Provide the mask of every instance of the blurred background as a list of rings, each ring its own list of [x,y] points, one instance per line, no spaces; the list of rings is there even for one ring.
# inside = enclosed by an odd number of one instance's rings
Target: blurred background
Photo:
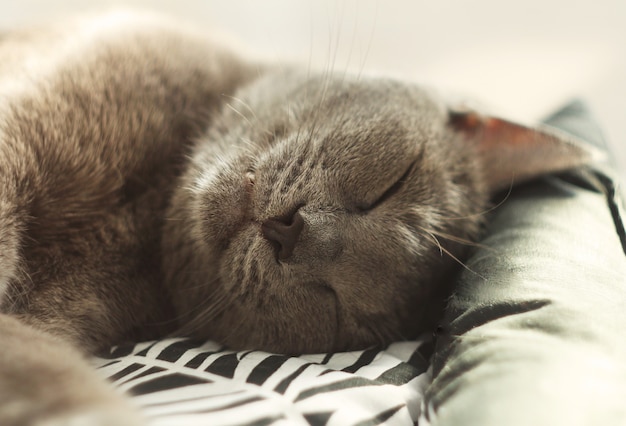
[[[492,0],[457,1],[393,0],[153,0],[112,1],[98,0],[0,0],[0,25],[2,29],[59,19],[68,14],[126,7],[152,10],[179,17],[190,24],[219,28],[232,34],[257,54],[277,60],[299,61],[317,67],[390,75],[425,83],[440,89],[457,93],[461,99],[470,99],[501,115],[528,122],[537,120],[571,98],[578,97],[587,101],[615,151],[622,171],[626,170],[626,0],[527,0],[516,2]]]

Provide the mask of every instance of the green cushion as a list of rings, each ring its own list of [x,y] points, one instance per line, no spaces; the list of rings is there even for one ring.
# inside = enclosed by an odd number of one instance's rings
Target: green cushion
[[[507,425],[607,425],[626,424],[626,262],[618,231],[622,223],[617,215],[619,205],[596,188],[598,180],[586,171],[591,180],[583,183],[578,175],[552,176],[516,189],[492,216],[486,236],[467,263],[468,270],[462,272],[455,293],[450,300],[433,357],[433,381],[426,393],[424,414],[432,425],[500,426]],[[602,142],[595,125],[578,102],[553,116],[549,121],[598,145]],[[600,174],[601,180],[610,187],[611,180]]]

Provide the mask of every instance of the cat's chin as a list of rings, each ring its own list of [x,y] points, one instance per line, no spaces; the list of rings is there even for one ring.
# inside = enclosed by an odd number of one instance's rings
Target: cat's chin
[[[370,318],[356,318],[349,308],[349,304],[342,303],[336,292],[324,282],[311,281],[285,283],[278,291],[268,289],[257,297],[252,297],[244,292],[238,297],[224,298],[217,296],[223,303],[223,310],[210,321],[195,328],[188,335],[195,338],[203,339],[210,338],[223,344],[231,350],[258,350],[289,355],[336,352],[366,349],[374,346],[381,347],[391,343],[391,336],[385,336],[379,330],[381,325]],[[237,283],[226,285],[221,283],[218,292],[235,294]],[[389,319],[381,319],[382,324]]]
[[[327,352],[336,350],[340,332],[340,307],[336,296],[332,290],[315,282],[304,282],[284,291],[269,291],[257,298],[237,297],[228,301],[221,313],[208,323],[188,334],[197,338],[211,338],[224,344],[231,349],[240,350],[251,349],[279,353],[290,354]]]
[[[262,350],[275,353],[294,354],[357,350],[375,346],[382,346],[414,334],[394,331],[404,323],[397,318],[400,308],[386,313],[370,306],[363,292],[372,292],[378,286],[364,274],[348,274],[338,271],[338,257],[329,263],[302,262],[297,254],[285,261],[278,259],[272,245],[262,237],[259,224],[252,221],[242,226],[227,246],[221,249],[209,241],[204,240],[217,265],[219,279],[212,281],[208,299],[201,301],[190,292],[179,312],[198,312],[185,333],[195,338],[211,338],[235,350]],[[212,305],[208,310],[219,314],[203,315],[201,306]],[[329,274],[334,278],[331,283],[326,279]],[[411,325],[419,322],[405,318]]]

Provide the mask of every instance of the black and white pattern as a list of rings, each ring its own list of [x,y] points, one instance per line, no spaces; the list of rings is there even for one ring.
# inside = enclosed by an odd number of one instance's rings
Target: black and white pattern
[[[383,351],[375,349],[342,353],[310,355],[292,357],[256,351],[236,352],[227,350],[212,342],[196,342],[186,339],[170,339],[114,348],[109,353],[93,360],[102,375],[109,379],[122,391],[128,392],[148,419],[151,426],[181,425],[189,426],[212,425],[328,425],[414,425],[419,417],[423,391],[429,380],[428,362],[432,349],[430,341],[424,339],[415,341],[394,343]]]

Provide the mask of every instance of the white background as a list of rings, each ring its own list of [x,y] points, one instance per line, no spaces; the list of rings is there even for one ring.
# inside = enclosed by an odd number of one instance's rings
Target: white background
[[[499,0],[233,0],[194,1],[190,0],[162,1],[0,0],[0,27],[7,28],[60,18],[67,14],[126,6],[160,11],[208,28],[217,26],[233,34],[254,51],[278,60],[290,59],[341,70],[352,69],[388,74],[426,83],[443,89],[456,91],[469,98],[475,98],[494,112],[528,121],[537,119],[571,97],[580,97],[586,100],[602,125],[624,171],[626,163],[626,0],[524,0],[515,2]]]

